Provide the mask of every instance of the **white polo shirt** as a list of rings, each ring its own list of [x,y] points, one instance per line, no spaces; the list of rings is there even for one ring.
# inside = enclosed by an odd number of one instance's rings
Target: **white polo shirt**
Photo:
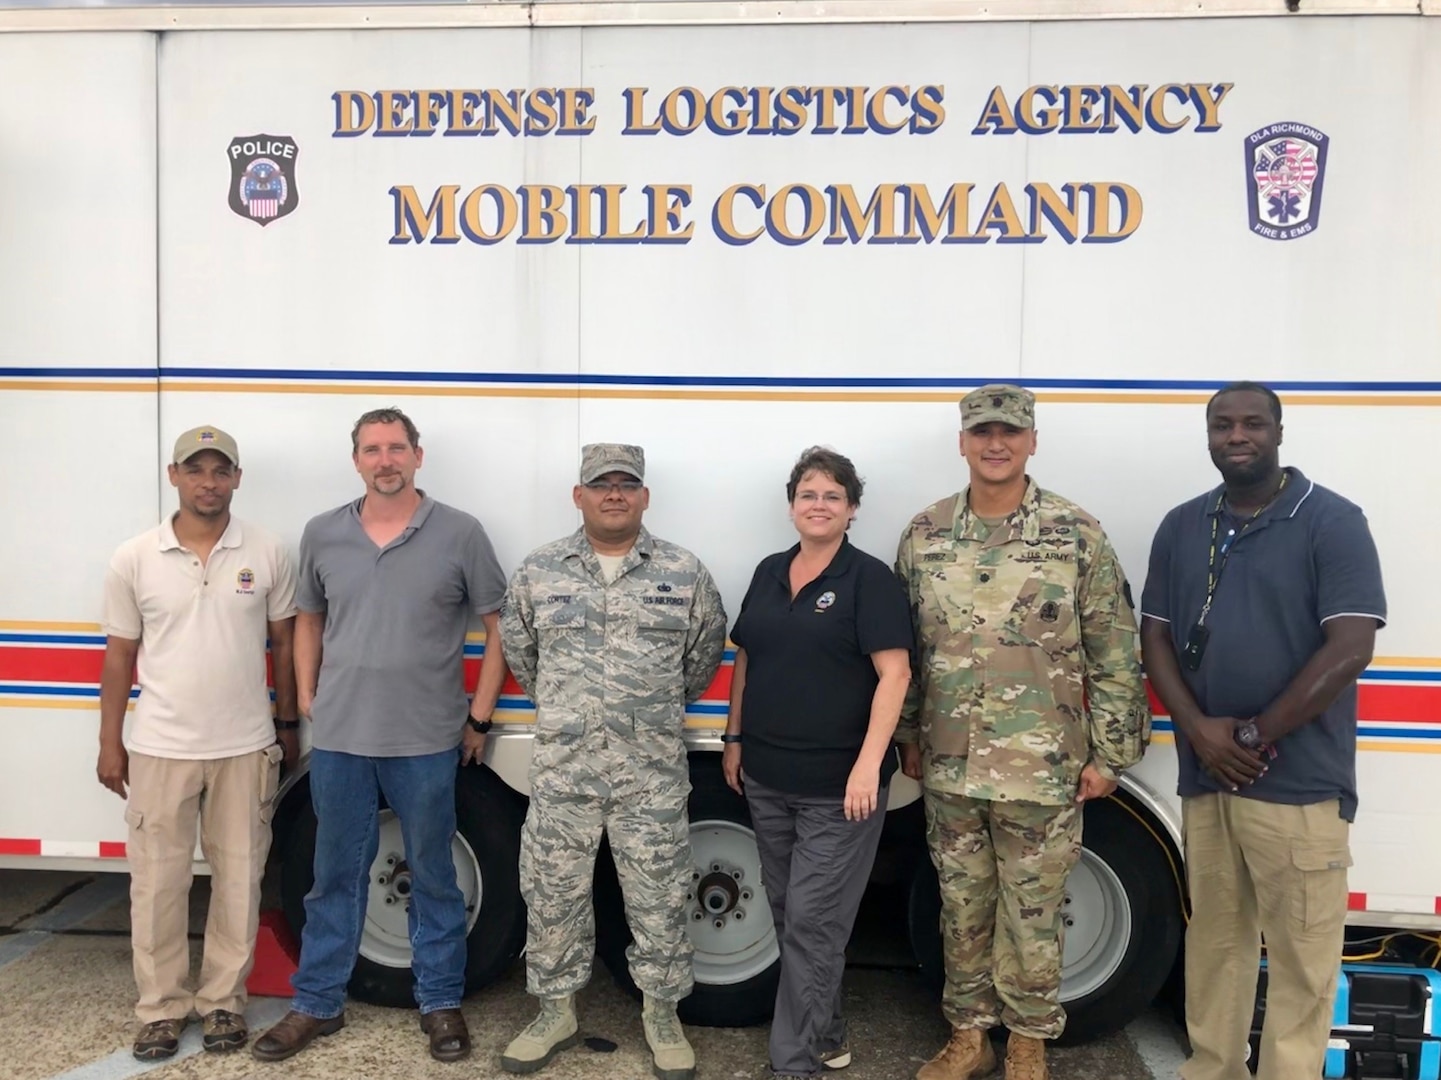
[[[295,575],[291,561],[277,537],[233,517],[205,564],[177,541],[171,519],[122,545],[112,558],[105,578],[104,629],[107,635],[140,641],[137,664],[140,694],[124,740],[129,750],[159,757],[197,760],[229,757],[260,750],[276,741],[267,680],[267,623],[294,616]]]

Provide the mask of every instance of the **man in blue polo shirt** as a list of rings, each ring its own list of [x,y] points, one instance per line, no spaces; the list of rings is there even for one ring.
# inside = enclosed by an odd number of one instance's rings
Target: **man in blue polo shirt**
[[[1356,813],[1357,678],[1371,661],[1376,630],[1386,622],[1386,608],[1377,552],[1361,509],[1279,462],[1282,408],[1275,392],[1254,382],[1228,384],[1211,399],[1206,412],[1210,454],[1224,484],[1170,511],[1155,536],[1142,603],[1145,670],[1175,724],[1192,915],[1186,948],[1187,1022],[1193,1054],[1181,1071],[1182,1080],[1249,1080],[1246,1059],[1263,934],[1268,962],[1268,988],[1257,1080],[1293,1080],[1321,1075],[1341,958],[1348,891],[1349,825]]]

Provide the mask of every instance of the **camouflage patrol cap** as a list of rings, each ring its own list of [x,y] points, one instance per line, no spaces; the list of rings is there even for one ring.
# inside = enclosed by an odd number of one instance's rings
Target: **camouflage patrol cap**
[[[234,465],[239,466],[238,447],[233,437],[218,428],[211,426],[201,426],[185,432],[178,437],[174,447],[172,461],[176,464],[181,464],[202,451],[213,450],[224,456]]]
[[[960,401],[963,431],[983,424],[997,422],[1011,425],[1018,428],[1029,429],[1034,427],[1034,410],[1035,398],[1033,393],[1019,386],[1007,384],[991,384],[977,388],[966,395]]]
[[[580,472],[580,483],[586,484],[610,472],[620,472],[629,474],[640,480],[644,480],[644,452],[641,446],[613,443],[599,443],[583,445]]]

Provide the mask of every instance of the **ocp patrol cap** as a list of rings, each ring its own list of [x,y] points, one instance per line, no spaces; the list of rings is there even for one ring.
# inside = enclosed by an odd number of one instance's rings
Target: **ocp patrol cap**
[[[983,424],[997,422],[1024,429],[1034,428],[1035,395],[1027,389],[1012,384],[989,384],[971,391],[960,400],[963,431]]]

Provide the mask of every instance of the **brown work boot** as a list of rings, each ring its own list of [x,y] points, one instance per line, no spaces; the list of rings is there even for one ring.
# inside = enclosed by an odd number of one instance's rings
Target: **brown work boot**
[[[1045,1061],[1045,1044],[1043,1040],[1022,1036],[1012,1032],[1009,1036],[1005,1065],[1004,1080],[1048,1080],[1048,1073]]]
[[[141,1029],[134,1042],[132,1051],[135,1059],[143,1061],[155,1061],[172,1057],[178,1050],[180,1037],[187,1021],[182,1019],[165,1019],[148,1023]]]
[[[421,1016],[420,1022],[421,1030],[429,1035],[429,1052],[434,1059],[444,1062],[454,1062],[464,1058],[470,1054],[471,1044],[466,1022],[460,1008],[436,1010]]]
[[[986,1030],[975,1028],[955,1028],[947,1045],[930,1061],[923,1065],[916,1075],[916,1080],[976,1080],[989,1075],[996,1069],[996,1057]]]
[[[244,1045],[248,1038],[248,1029],[244,1017],[228,1010],[216,1009],[202,1016],[202,1046],[205,1051],[213,1053],[224,1053],[238,1049]]]
[[[292,1057],[308,1046],[316,1037],[331,1035],[346,1026],[344,1013],[329,1019],[315,1018],[292,1009],[278,1022],[253,1043],[251,1050],[253,1056],[260,1061],[279,1061]]]

